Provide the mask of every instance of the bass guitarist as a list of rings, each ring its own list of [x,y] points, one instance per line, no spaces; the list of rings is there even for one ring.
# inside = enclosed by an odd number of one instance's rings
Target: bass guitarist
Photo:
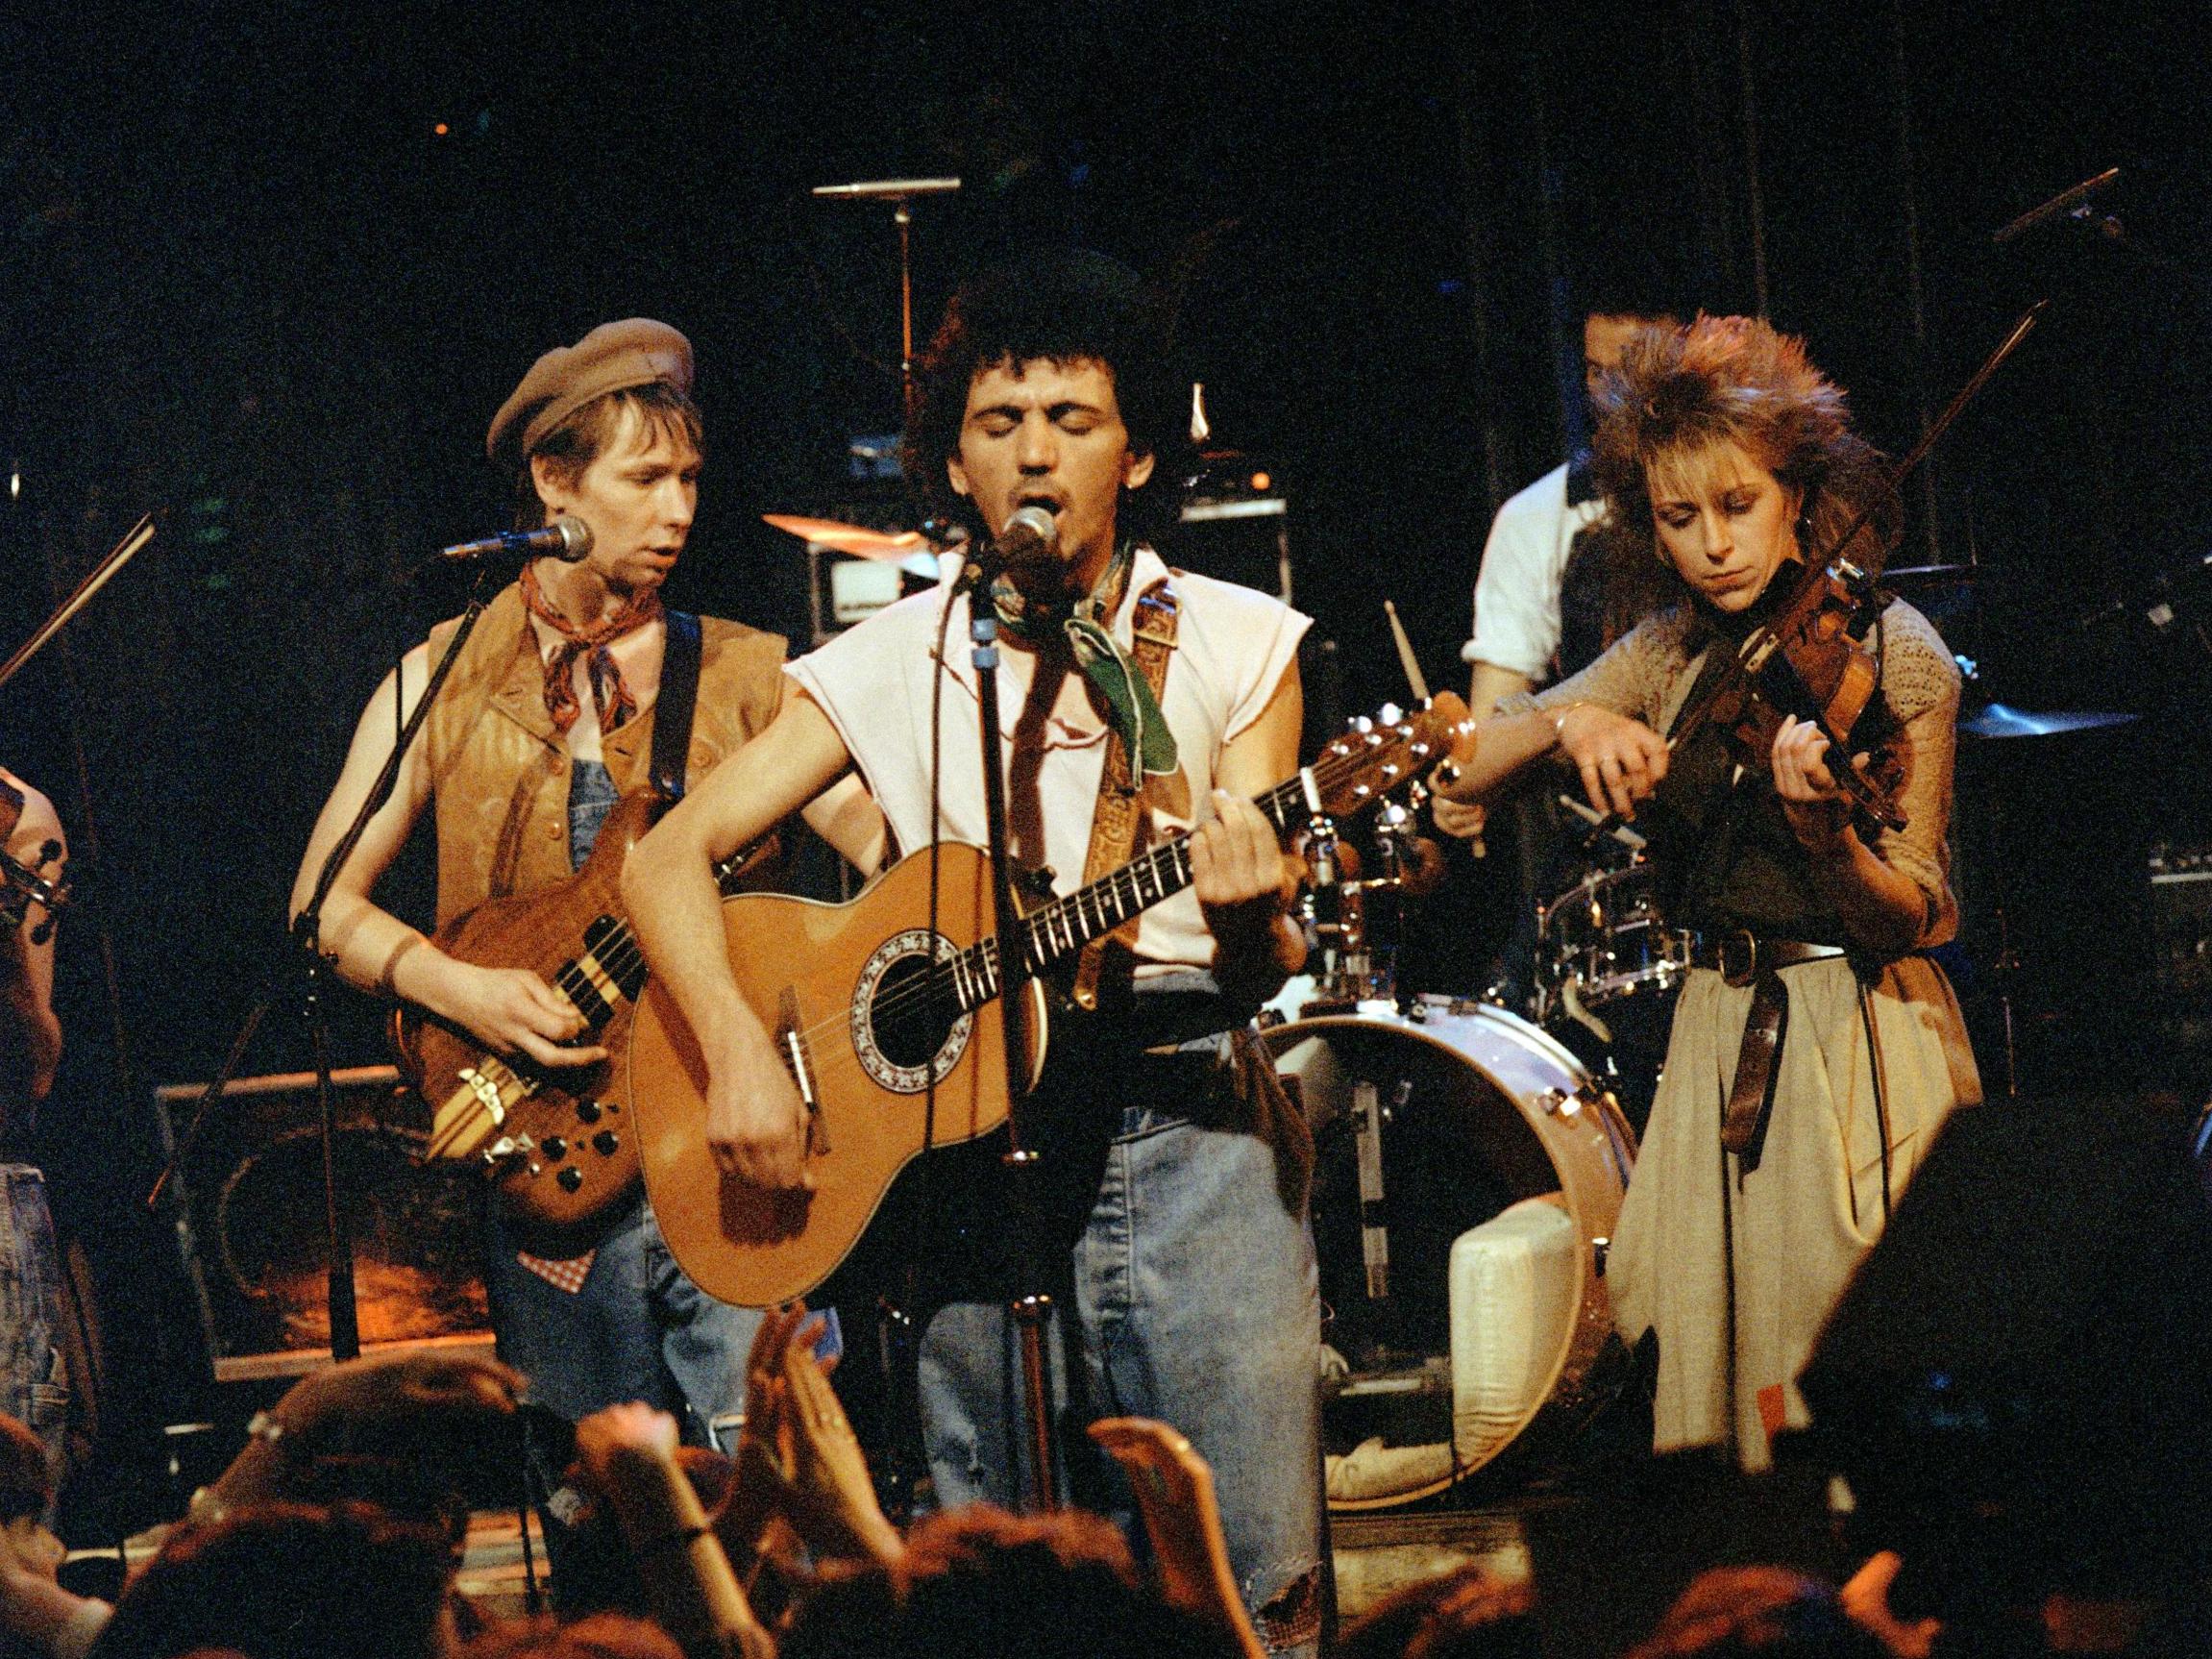
[[[1302,702],[1293,655],[1307,619],[1253,591],[1168,570],[1142,534],[1173,524],[1190,387],[1169,371],[1157,310],[1134,277],[1109,260],[1063,253],[987,276],[958,293],[926,357],[907,471],[980,534],[995,535],[1025,507],[1053,515],[1053,551],[1014,568],[989,597],[1002,619],[1000,698],[1013,854],[1063,895],[1129,853],[1094,834],[1102,800],[1131,801],[1137,842],[1192,826],[1192,888],[1144,912],[1125,953],[1100,973],[1101,1016],[1086,1030],[1060,1023],[1036,1114],[1056,1201],[1045,1259],[1068,1331],[1077,1414],[1158,1417],[1186,1433],[1215,1471],[1237,1587],[1273,1647],[1309,1651],[1318,1631],[1317,1283],[1305,1212],[1302,1124],[1241,1108],[1218,1082],[1224,1037],[1304,959],[1303,937],[1287,914],[1297,873],[1250,798],[1294,773]],[[931,840],[985,840],[978,706],[966,643],[970,599],[941,589],[896,604],[791,667],[798,688],[771,728],[665,818],[630,854],[622,890],[652,968],[700,1040],[708,1070],[706,1135],[727,1181],[799,1194],[808,1181],[806,1110],[757,1012],[743,1002],[725,953],[712,864],[856,767],[909,855]],[[920,1367],[924,1442],[940,1504],[1018,1499],[1019,1397],[1002,1298],[1011,1286],[995,1158],[936,1151],[920,1168],[960,1171],[935,1231]],[[942,720],[940,818],[931,824],[932,704]]]
[[[490,424],[486,453],[514,479],[518,524],[528,530],[567,514],[590,529],[590,552],[578,563],[541,557],[487,607],[418,742],[328,898],[320,936],[338,973],[353,985],[415,1004],[510,1060],[571,1076],[608,1059],[575,1003],[537,971],[461,961],[374,903],[370,894],[426,807],[434,811],[440,926],[490,899],[532,895],[565,880],[583,863],[612,805],[666,771],[695,780],[771,724],[784,699],[783,640],[737,623],[668,612],[660,589],[686,546],[697,504],[702,439],[688,340],[656,320],[610,322],[539,359]],[[634,1190],[609,1212],[585,1248],[528,1250],[497,1201],[487,1206],[485,1277],[501,1357],[528,1375],[536,1400],[572,1422],[606,1405],[640,1399],[674,1413],[698,1441],[715,1417],[742,1410],[745,1359],[760,1315],[714,1301],[689,1283],[663,1248],[650,1207]],[[304,904],[325,857],[363,801],[455,625],[445,624],[372,697],[304,856],[291,903]],[[873,865],[881,821],[856,788],[809,815],[857,863]],[[695,681],[696,708],[674,689]]]

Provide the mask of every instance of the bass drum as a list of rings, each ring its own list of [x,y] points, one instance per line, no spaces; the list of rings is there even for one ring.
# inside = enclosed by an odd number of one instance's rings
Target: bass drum
[[[1434,1496],[1496,1458],[1552,1408],[1572,1408],[1612,1326],[1602,1269],[1634,1159],[1634,1138],[1617,1106],[1570,1052],[1541,1029],[1492,1004],[1425,999],[1408,1014],[1385,1004],[1277,1026],[1264,1033],[1286,1080],[1292,1078],[1316,1142],[1313,1218],[1324,1308],[1324,1429],[1330,1508],[1352,1513]]]

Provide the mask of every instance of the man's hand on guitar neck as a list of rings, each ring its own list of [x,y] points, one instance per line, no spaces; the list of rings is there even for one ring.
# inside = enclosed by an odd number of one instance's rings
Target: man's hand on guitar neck
[[[1217,946],[1217,973],[1226,981],[1253,980],[1270,991],[1303,963],[1303,933],[1284,922],[1298,891],[1300,862],[1282,850],[1271,823],[1253,804],[1217,788],[1214,792],[1215,816],[1195,830],[1191,837],[1192,883],[1202,913]]]

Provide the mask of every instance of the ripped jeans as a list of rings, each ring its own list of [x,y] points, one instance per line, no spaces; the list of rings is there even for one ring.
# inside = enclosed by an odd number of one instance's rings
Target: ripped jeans
[[[59,1255],[41,1173],[30,1164],[0,1164],[0,1373],[4,1373],[5,1393],[0,1407],[31,1428],[44,1446],[49,1473],[57,1487],[63,1475],[69,1391],[60,1340],[61,1310]]]
[[[1305,1213],[1290,1213],[1280,1195],[1273,1146],[1249,1130],[1210,1127],[1157,1106],[1125,1106],[1068,1266],[1052,1361],[1056,1417],[1075,1429],[1061,1442],[1071,1466],[1085,1463],[1079,1426],[1099,1416],[1131,1415],[1159,1419],[1184,1433],[1213,1469],[1232,1571],[1264,1639],[1274,1652],[1308,1654],[1317,1647],[1321,1484],[1318,1437],[1319,1300],[1315,1253]],[[1018,1342],[1002,1303],[961,1300],[940,1307],[923,1332],[920,1359],[923,1436],[939,1504],[1020,1503],[1025,1458]],[[1071,1322],[1080,1337],[1081,1373],[1069,1391],[1060,1336]],[[1127,1494],[1110,1474],[1098,1506],[1127,1511]]]

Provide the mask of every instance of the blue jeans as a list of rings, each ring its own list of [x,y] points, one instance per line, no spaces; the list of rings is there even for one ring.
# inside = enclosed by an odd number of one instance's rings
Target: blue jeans
[[[0,1407],[32,1429],[45,1447],[48,1471],[57,1488],[64,1472],[64,1446],[69,1391],[59,1336],[61,1314],[59,1256],[42,1176],[35,1166],[0,1163],[0,1367],[7,1389]]]
[[[516,1242],[502,1224],[497,1203],[486,1204],[485,1279],[500,1357],[528,1377],[531,1399],[571,1424],[610,1404],[640,1400],[675,1415],[685,1442],[729,1450],[745,1407],[746,1359],[763,1312],[725,1304],[700,1291],[680,1269],[666,1245],[648,1201],[640,1197],[605,1230],[582,1287],[573,1294],[547,1282],[516,1261]],[[575,1525],[583,1498],[562,1481],[566,1458],[533,1440],[528,1450],[558,1607],[573,1612],[598,1605],[593,1597],[633,1572],[622,1551]],[[839,1349],[835,1311],[823,1309],[827,1328],[816,1351],[825,1355]]]
[[[1313,1609],[1321,1533],[1318,1404],[1319,1304],[1315,1260],[1305,1213],[1289,1211],[1278,1190],[1275,1150],[1254,1132],[1208,1127],[1158,1106],[1124,1106],[1093,1202],[1069,1256],[1073,1322],[1082,1356],[1074,1419],[1131,1414],[1158,1419],[1183,1432],[1213,1468],[1233,1574],[1254,1616],[1280,1597]],[[924,1331],[920,1353],[923,1437],[940,1505],[1020,1502],[1024,1459],[1018,1342],[1002,1304],[958,1300],[937,1310]],[[1260,1622],[1281,1651],[1312,1651],[1311,1619],[1289,1630]],[[1069,1393],[1054,1341],[1055,1418],[1069,1418]]]
[[[640,1198],[600,1238],[595,1258],[581,1290],[570,1294],[519,1265],[516,1243],[500,1221],[497,1204],[487,1205],[485,1279],[500,1356],[528,1376],[532,1399],[570,1423],[610,1404],[641,1400],[676,1415],[687,1443],[704,1445],[744,1411],[745,1360],[762,1318],[761,1311],[725,1304],[699,1290],[677,1265],[663,1240],[649,1202]]]

